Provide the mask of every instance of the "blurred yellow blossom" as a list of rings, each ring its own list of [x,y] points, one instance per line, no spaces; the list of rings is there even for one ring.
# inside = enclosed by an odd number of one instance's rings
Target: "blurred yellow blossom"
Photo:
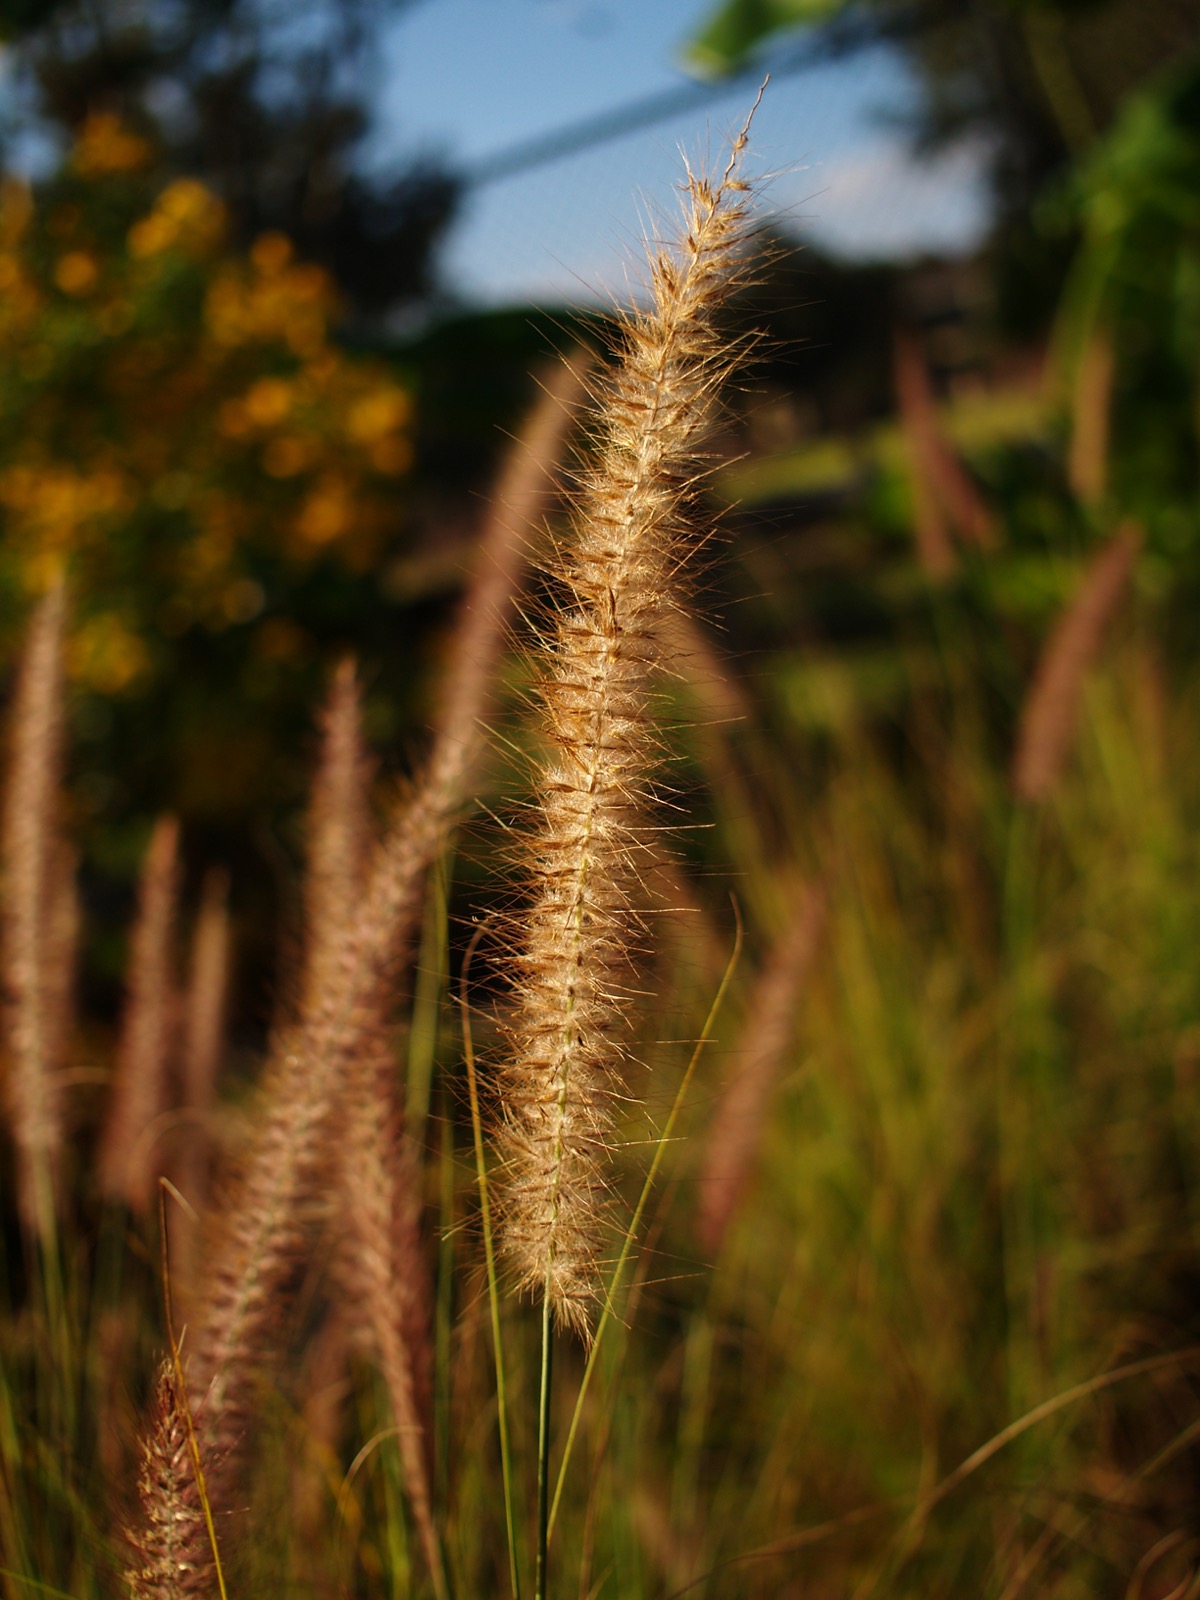
[[[330,335],[339,310],[332,281],[321,268],[298,260],[281,234],[263,233],[245,256],[227,246],[225,208],[205,186],[190,179],[154,180],[151,151],[116,119],[104,113],[87,120],[67,166],[36,198],[25,184],[0,180],[0,582],[23,591],[65,560],[78,603],[72,669],[78,681],[106,694],[135,694],[161,670],[190,629],[225,630],[256,621],[313,563],[338,562],[347,573],[367,574],[399,527],[403,511],[393,481],[412,464],[412,404],[405,387],[379,362],[351,356]],[[282,660],[297,638],[278,628],[263,635],[265,654]]]
[[[352,513],[352,503],[343,479],[330,477],[320,482],[308,498],[301,510],[296,526],[301,539],[309,545],[323,546],[338,538],[348,530]]]
[[[402,435],[393,435],[376,441],[371,446],[368,453],[371,464],[379,473],[389,476],[395,476],[410,470],[414,460],[414,451],[410,440]]]
[[[88,116],[79,131],[70,159],[74,169],[84,177],[95,178],[110,174],[140,170],[150,164],[153,153],[149,143],[126,128],[119,117],[109,112],[97,112]]]
[[[171,221],[160,212],[154,212],[133,224],[128,233],[128,243],[131,254],[137,257],[153,255],[164,249],[174,240],[174,229]]]
[[[250,257],[255,268],[264,275],[271,276],[279,274],[292,261],[293,251],[291,241],[282,233],[272,231],[261,234],[251,248]]]
[[[98,275],[97,264],[92,256],[82,251],[71,251],[60,258],[55,267],[55,282],[64,293],[81,296],[93,287]]]
[[[372,391],[351,405],[347,413],[346,430],[349,437],[359,443],[370,444],[408,423],[411,415],[411,403],[407,394],[397,387],[389,385]]]
[[[74,681],[101,694],[119,694],[149,667],[149,656],[142,641],[114,612],[102,612],[83,621],[77,628],[69,648],[67,662],[68,673]]]
[[[158,196],[151,211],[132,225],[127,235],[130,253],[138,258],[150,257],[170,248],[179,248],[196,253],[204,253],[220,242],[226,227],[225,209],[219,199],[201,183],[190,179],[179,179],[166,186]]]
[[[311,442],[296,436],[285,436],[270,440],[263,454],[263,464],[267,472],[274,478],[290,478],[305,470],[313,461],[315,452]]]
[[[30,186],[25,180],[11,176],[5,176],[0,181],[0,241],[10,247],[20,242],[24,237],[33,213],[33,201]]]
[[[269,427],[283,420],[291,409],[292,394],[288,384],[276,378],[264,378],[255,383],[242,400],[242,409],[249,422],[259,428]]]

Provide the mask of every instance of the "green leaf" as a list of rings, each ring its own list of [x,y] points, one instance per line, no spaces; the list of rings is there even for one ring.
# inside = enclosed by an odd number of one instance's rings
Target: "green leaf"
[[[850,0],[727,0],[682,48],[682,62],[687,71],[702,77],[721,77],[745,66],[754,52],[765,39],[784,30],[824,23],[846,8]]]

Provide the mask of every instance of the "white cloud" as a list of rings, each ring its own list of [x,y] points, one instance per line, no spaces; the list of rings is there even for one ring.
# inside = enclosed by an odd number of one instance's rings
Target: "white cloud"
[[[801,186],[795,180],[781,179],[776,189],[781,208],[791,209],[795,224],[814,242],[839,255],[859,259],[908,259],[922,255],[963,252],[977,245],[989,226],[991,214],[987,177],[991,151],[985,140],[965,140],[933,155],[915,156],[902,139],[864,145],[831,162],[807,167]]]

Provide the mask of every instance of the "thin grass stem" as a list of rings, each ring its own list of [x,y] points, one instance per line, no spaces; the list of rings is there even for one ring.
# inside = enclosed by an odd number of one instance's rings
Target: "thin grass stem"
[[[740,958],[744,936],[741,916],[735,900],[733,905],[736,921],[734,944],[728,962],[685,1071],[677,1088],[668,1117],[656,1142],[653,1156],[636,1206],[622,1243],[585,1365],[561,1460],[547,1526],[547,1542],[552,1534],[565,1483],[569,1462],[604,1333],[613,1313],[621,1278],[631,1253],[667,1145],[671,1139],[683,1102],[703,1050],[711,1037],[721,1007]]]
[[[541,1357],[539,1403],[537,1482],[537,1528],[535,1600],[546,1600],[547,1587],[549,1460],[549,1445],[552,1380],[553,1327],[552,1316],[552,1287],[548,1270],[542,1308]]]
[[[516,1550],[513,1486],[507,1417],[507,1395],[500,1322],[499,1297],[482,1121],[468,999],[468,986],[470,965],[483,932],[482,926],[474,934],[465,953],[460,984],[460,1002],[464,1049],[485,1254],[496,1380],[498,1423],[511,1586],[514,1600],[520,1600],[521,1592]]]
[[[440,1222],[435,1310],[434,1432],[435,1448],[435,1496],[441,1525],[445,1526],[451,1499],[450,1485],[454,1279],[456,1255],[455,1222],[455,1160],[454,1125],[448,1092],[443,1084],[439,1093],[440,1131],[439,1169],[440,1185]]]

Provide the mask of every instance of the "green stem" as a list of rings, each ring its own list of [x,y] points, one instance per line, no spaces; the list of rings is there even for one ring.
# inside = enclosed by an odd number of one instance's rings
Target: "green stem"
[[[720,984],[677,1090],[667,1119],[659,1138],[632,1218],[625,1234],[588,1356],[563,1450],[547,1528],[547,1541],[554,1524],[566,1480],[567,1469],[583,1412],[583,1406],[596,1365],[602,1339],[614,1312],[617,1294],[666,1148],[672,1137],[679,1113],[701,1055],[712,1033],[722,1003],[740,956],[743,939],[742,921],[735,901],[734,908],[737,924],[734,946]]]
[[[537,1532],[535,1600],[546,1600],[546,1577],[549,1522],[549,1446],[553,1335],[549,1275],[549,1271],[543,1297],[542,1320],[542,1347],[539,1414],[537,1486]]]
[[[507,1397],[499,1309],[499,1295],[481,1115],[468,1000],[468,976],[471,960],[482,933],[482,927],[470,941],[463,963],[460,1000],[468,1087],[486,1264],[497,1391],[498,1424],[511,1587],[514,1600],[520,1600],[521,1592],[517,1559],[511,1464],[507,1419]]]

